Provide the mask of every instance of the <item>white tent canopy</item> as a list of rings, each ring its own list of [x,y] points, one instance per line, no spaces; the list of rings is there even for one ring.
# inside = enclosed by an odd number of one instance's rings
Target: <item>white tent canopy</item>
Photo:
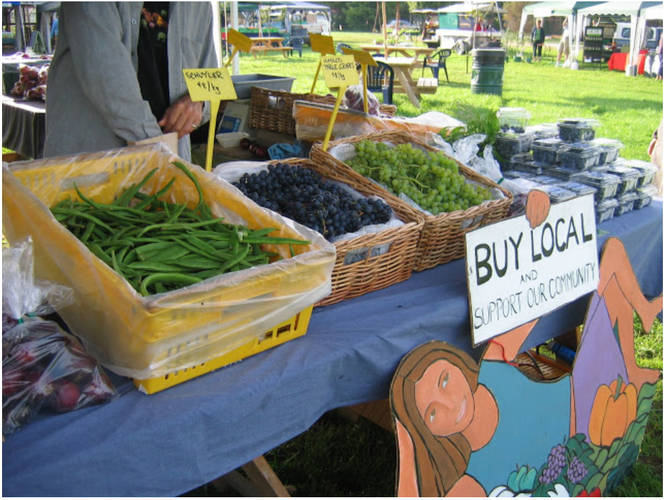
[[[647,20],[664,20],[664,8],[662,4],[651,6],[644,9],[643,10],[644,15]]]
[[[546,1],[527,5],[523,8],[520,22],[519,35],[520,39],[523,39],[523,33],[528,16],[532,15],[535,18],[541,18],[555,16],[569,17],[568,24],[571,28],[574,26],[574,17],[579,9],[605,2],[579,1]]]
[[[604,15],[608,16],[617,15],[630,16],[630,24],[631,28],[630,39],[630,46],[625,71],[626,75],[633,76],[637,74],[637,67],[639,59],[639,54],[645,35],[647,15],[647,10],[651,16],[659,15],[658,19],[662,19],[662,15],[648,9],[659,9],[661,14],[663,6],[661,1],[614,1],[612,2],[606,2],[592,6],[580,9],[577,14],[578,20],[582,25],[586,16],[599,15]]]
[[[471,13],[477,11],[497,12],[501,10],[497,6],[494,2],[488,2],[468,1],[466,2],[458,3],[437,9],[437,13]]]

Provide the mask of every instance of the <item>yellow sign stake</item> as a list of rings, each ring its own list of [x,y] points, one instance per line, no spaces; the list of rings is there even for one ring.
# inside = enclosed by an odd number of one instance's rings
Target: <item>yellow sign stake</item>
[[[228,41],[234,48],[231,55],[228,60],[225,64],[225,68],[229,66],[238,52],[242,51],[247,53],[251,51],[252,43],[249,37],[232,28],[228,29]]]
[[[207,171],[211,171],[212,163],[213,149],[216,127],[216,120],[221,100],[236,100],[237,96],[230,76],[226,67],[221,68],[201,69],[184,69],[183,72],[190,96],[193,101],[209,101],[211,112],[207,145],[206,163],[205,166]]]
[[[326,85],[331,89],[338,88],[338,94],[323,143],[323,151],[327,150],[328,144],[333,128],[341,101],[345,91],[349,85],[355,85],[358,81],[358,76],[354,57],[349,55],[328,55],[322,58],[322,66],[324,69],[324,76]]]
[[[311,95],[314,91],[321,67],[322,63],[322,58],[327,55],[334,55],[335,51],[333,41],[333,37],[329,36],[312,33],[310,33],[309,36],[312,52],[319,52],[321,55],[310,91]]]
[[[367,69],[369,65],[377,68],[377,63],[369,53],[365,51],[356,50],[349,48],[342,48],[344,54],[353,55],[356,63],[361,66],[363,91],[363,102],[364,112],[368,114],[367,79]]]

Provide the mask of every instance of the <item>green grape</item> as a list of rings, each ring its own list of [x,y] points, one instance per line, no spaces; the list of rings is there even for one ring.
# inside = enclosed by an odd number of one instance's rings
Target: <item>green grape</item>
[[[363,140],[355,143],[356,156],[348,162],[351,168],[360,173],[385,185],[396,195],[403,193],[424,209],[434,214],[449,211],[465,209],[479,204],[491,197],[489,191],[479,186],[467,183],[465,178],[459,171],[457,162],[440,153],[425,151],[406,143],[393,146],[380,142]]]

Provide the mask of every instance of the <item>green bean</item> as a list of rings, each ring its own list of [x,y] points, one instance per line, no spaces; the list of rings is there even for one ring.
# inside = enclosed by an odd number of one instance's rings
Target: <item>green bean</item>
[[[148,181],[155,173],[157,170],[157,168],[153,168],[138,184],[133,184],[132,186],[122,193],[120,197],[116,201],[116,205],[123,206],[128,206],[130,202],[134,197],[134,196]]]
[[[141,281],[140,289],[140,293],[145,296],[149,294],[147,289],[152,283],[157,282],[173,283],[187,285],[195,284],[201,281],[202,279],[194,276],[177,273],[156,273],[148,276]]]
[[[165,186],[152,196],[147,196],[139,203],[132,208],[140,210],[150,205],[156,201],[167,192],[171,188],[175,181],[175,178],[172,178]],[[136,192],[135,196],[136,198],[136,194],[140,194]]]
[[[224,271],[234,266],[246,257],[250,249],[250,245],[244,245],[244,248],[239,252],[235,258],[228,261],[221,267],[221,271]]]
[[[137,261],[127,265],[128,268],[139,271],[158,272],[176,272],[178,273],[186,271],[185,266],[180,266],[172,264],[168,264],[160,262]]]
[[[302,240],[287,238],[273,238],[269,237],[257,238],[252,238],[248,237],[243,240],[244,243],[265,244],[279,244],[302,245],[307,245],[311,242],[307,240]]]
[[[153,224],[145,227],[139,234],[140,236],[154,229],[164,229],[185,230],[191,227],[201,227],[214,224],[220,221],[217,219],[210,220],[196,223],[165,223]]]

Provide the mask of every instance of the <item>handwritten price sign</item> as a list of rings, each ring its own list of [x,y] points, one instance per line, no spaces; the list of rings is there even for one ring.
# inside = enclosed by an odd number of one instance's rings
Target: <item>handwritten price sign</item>
[[[356,69],[356,64],[352,55],[327,55],[322,60],[322,64],[324,72],[325,84],[330,88],[341,88],[357,84],[359,80],[359,76]]]
[[[237,100],[237,95],[231,78],[225,66],[221,68],[189,69],[184,69],[183,72],[187,87],[192,101],[210,101],[210,118],[206,160],[205,166],[207,171],[211,171],[212,163],[213,144],[216,128],[216,120],[221,100]]]
[[[194,101],[237,100],[237,96],[230,76],[227,69],[223,68],[202,69],[184,69],[183,72],[190,95],[191,99]]]

